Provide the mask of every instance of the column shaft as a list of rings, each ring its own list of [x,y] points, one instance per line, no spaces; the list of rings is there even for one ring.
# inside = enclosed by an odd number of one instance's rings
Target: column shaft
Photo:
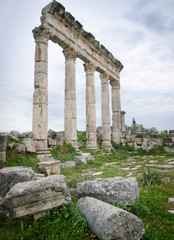
[[[90,63],[85,63],[84,66],[86,74],[86,133],[87,141],[86,148],[89,149],[97,149],[96,129],[96,113],[95,94],[95,82],[94,75],[95,67]]]
[[[110,106],[109,93],[108,76],[107,74],[103,73],[101,75],[100,73],[101,83],[101,104],[102,110],[101,108],[102,114],[102,136],[103,140],[102,145],[106,150],[110,151],[111,147],[111,134],[110,117]]]
[[[39,31],[41,30],[37,28],[33,30],[33,33],[36,41],[35,54],[35,62],[34,83],[33,105],[33,117],[32,128],[33,136],[37,145],[38,149],[43,149],[47,148],[47,138],[48,118],[48,102],[47,83],[48,79],[47,75],[48,69],[47,64],[48,66],[48,42],[49,36],[48,32],[43,31]]]
[[[65,135],[65,139],[69,144],[70,142],[73,146],[77,147],[77,132],[76,113],[76,91],[75,72],[75,65],[76,55],[75,51],[71,48],[65,48],[63,52],[65,56],[66,61],[65,64],[65,104],[64,121]]]
[[[119,81],[113,80],[114,81],[110,81],[112,88],[112,140],[118,144],[120,143],[120,139],[121,121],[121,111],[120,94],[120,85]]]

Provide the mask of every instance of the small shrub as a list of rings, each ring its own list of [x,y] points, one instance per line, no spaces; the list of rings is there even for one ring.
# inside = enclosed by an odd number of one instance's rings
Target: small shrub
[[[77,153],[75,147],[72,146],[72,144],[64,142],[63,146],[61,146],[59,145],[53,148],[52,147],[51,153],[54,159],[58,160],[59,159],[63,161],[69,161],[73,160],[73,159],[75,155],[79,155],[79,153]]]
[[[85,131],[81,132],[81,131],[77,133],[77,141],[81,143],[85,143],[85,145],[87,140],[86,136],[86,132]]]
[[[111,141],[112,147],[116,150],[123,150],[124,148],[122,144],[123,143],[120,143],[118,144],[113,141]]]
[[[145,133],[140,133],[142,134],[138,134],[137,133],[136,138],[142,138],[147,136],[147,134]]]
[[[169,134],[167,133],[162,133],[158,135],[160,136],[158,137],[162,138],[169,137]]]
[[[141,186],[146,186],[155,185],[159,185],[161,182],[161,174],[158,172],[157,171],[148,169],[148,171],[147,172],[143,172],[143,178],[139,181],[141,181]]]

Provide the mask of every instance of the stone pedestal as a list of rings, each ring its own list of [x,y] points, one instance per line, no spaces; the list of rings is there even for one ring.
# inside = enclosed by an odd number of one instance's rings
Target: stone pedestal
[[[7,136],[5,135],[0,135],[0,164],[3,164],[6,160],[6,146]]]
[[[76,53],[73,48],[65,48],[63,52],[64,53],[66,62],[65,63],[65,105],[64,118],[65,138],[66,142],[70,143],[74,146],[77,147],[77,133],[76,114],[76,91],[75,72],[75,61],[77,56]]]
[[[102,118],[102,139],[103,137],[102,147],[109,151],[111,150],[111,134],[110,117],[110,106],[109,95],[108,76],[106,73],[102,73],[101,75],[100,73],[101,83],[101,94]]]
[[[48,162],[43,162],[37,163],[37,165],[38,169],[42,171],[42,172],[47,174],[48,176],[52,174],[50,173],[60,174],[60,161],[50,161]]]
[[[95,81],[94,77],[95,67],[94,65],[90,63],[87,63],[83,65],[86,73],[86,134],[87,140],[86,149],[97,149],[96,129],[96,114],[95,95]]]
[[[35,139],[36,143],[38,149],[43,148],[47,148],[47,136],[48,114],[48,98],[47,87],[48,57],[48,42],[50,35],[49,31],[41,26],[42,27],[36,28],[33,30],[33,34],[35,39],[36,44],[35,53],[35,65],[34,84],[33,105],[33,125],[32,123],[33,138]]]
[[[119,81],[115,80],[111,80],[110,83],[112,87],[112,128],[113,126],[112,135],[112,139],[115,143],[119,144],[120,142],[120,138],[121,122],[121,118],[120,114],[121,110],[120,95],[120,85]]]

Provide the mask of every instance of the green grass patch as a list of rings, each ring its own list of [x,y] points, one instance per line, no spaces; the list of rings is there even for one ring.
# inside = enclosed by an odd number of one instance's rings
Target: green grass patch
[[[53,148],[52,147],[51,153],[53,157],[55,160],[68,161],[72,161],[75,155],[79,155],[79,153],[77,153],[75,148],[72,145],[72,144],[64,142],[63,146],[61,146],[59,145]]]
[[[26,217],[21,220],[7,220],[4,216],[0,215],[0,239],[3,240],[33,240],[83,240],[94,240],[99,239],[95,235],[90,229],[85,218],[80,214],[76,207],[76,203],[72,203],[67,206],[64,205],[57,209],[52,209],[50,216],[48,215],[37,220],[38,221],[33,221],[33,217]]]
[[[6,155],[6,162],[4,164],[0,165],[0,168],[11,167],[16,166],[20,166],[31,167],[35,172],[39,172],[39,171],[36,167],[36,163],[38,163],[37,154],[35,153],[18,153],[14,151],[10,150],[7,150]]]

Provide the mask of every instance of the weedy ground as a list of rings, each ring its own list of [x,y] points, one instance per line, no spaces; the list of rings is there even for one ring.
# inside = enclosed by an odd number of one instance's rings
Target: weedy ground
[[[114,150],[109,154],[101,150],[99,153],[91,152],[96,160],[90,161],[87,165],[79,164],[72,168],[61,169],[61,174],[66,175],[68,186],[72,188],[76,186],[77,183],[88,179],[113,177],[120,176],[126,177],[127,176],[136,177],[139,185],[140,195],[139,201],[134,206],[130,207],[118,206],[138,216],[143,221],[146,232],[142,240],[170,240],[174,239],[174,214],[168,212],[168,210],[174,210],[174,203],[168,203],[168,198],[174,198],[174,168],[165,169],[157,166],[167,165],[167,161],[174,159],[174,154],[170,154],[164,153],[163,149],[157,150],[153,148],[151,152],[146,153],[141,150],[137,152],[132,151],[129,147],[125,148],[120,145],[114,145]],[[66,207],[64,205],[57,209],[52,209],[51,214],[34,221],[32,217],[26,217],[22,219],[12,220],[8,220],[3,209],[0,210],[0,239],[5,240],[62,240],[94,240],[98,239],[94,233],[92,233],[84,217],[80,215],[76,207],[77,199],[74,198],[72,203]],[[8,150],[6,163],[0,167],[15,166],[23,166],[32,167],[34,171],[38,171],[35,166],[37,161],[36,154],[18,154],[13,150]],[[53,148],[51,152],[54,158],[64,161],[72,160],[77,153],[75,149],[71,145],[64,143],[64,146]],[[85,151],[86,138],[84,133],[79,133],[78,138],[82,145],[81,151]],[[101,148],[101,142],[97,145]]]

